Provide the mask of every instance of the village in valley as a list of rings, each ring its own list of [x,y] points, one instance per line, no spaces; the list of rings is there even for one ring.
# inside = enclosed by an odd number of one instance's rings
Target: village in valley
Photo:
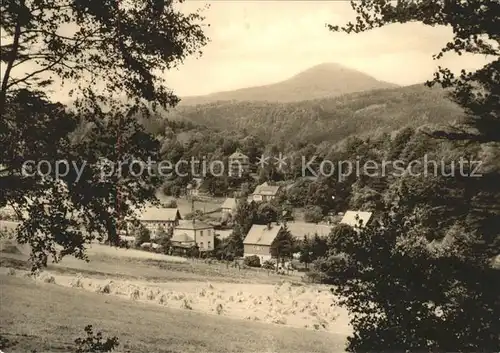
[[[299,265],[302,252],[311,250],[301,247],[305,240],[319,237],[325,240],[333,228],[341,223],[358,230],[367,225],[373,219],[372,212],[356,210],[345,210],[344,212],[332,213],[313,222],[307,222],[303,220],[295,220],[296,213],[293,209],[282,210],[281,203],[286,202],[287,186],[275,184],[266,181],[256,186],[252,193],[247,195],[240,190],[233,191],[233,197],[226,197],[221,204],[203,187],[203,179],[197,178],[187,185],[184,195],[178,199],[172,199],[154,207],[150,206],[138,212],[140,227],[134,227],[130,224],[122,230],[120,236],[126,246],[173,255],[202,258],[210,258],[234,262],[239,259],[250,266],[292,270],[303,268],[304,264]],[[248,156],[237,150],[228,157],[227,174],[239,177],[245,176],[258,179],[257,175],[251,172],[251,164]],[[248,213],[239,216],[251,218],[250,227],[240,240],[240,249],[227,245],[233,245],[239,241],[234,239],[233,228],[237,225],[238,213],[247,211],[249,206],[260,211],[265,217],[249,217]],[[182,212],[177,203],[190,205],[189,213]],[[201,201],[210,206],[199,209],[195,206]],[[280,241],[280,236],[285,232],[289,238]],[[276,263],[281,252],[280,263]],[[308,258],[302,254],[302,259]]]
[[[500,352],[500,35],[499,0],[226,1],[173,1],[1,0],[0,149],[0,353],[211,353]]]

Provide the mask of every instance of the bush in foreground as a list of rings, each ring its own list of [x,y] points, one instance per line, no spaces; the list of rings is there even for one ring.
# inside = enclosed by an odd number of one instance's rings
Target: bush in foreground
[[[79,338],[75,339],[74,343],[74,347],[71,351],[75,353],[106,353],[111,352],[117,348],[119,344],[118,337],[104,338],[101,332],[94,333],[93,330],[92,325],[87,325],[84,329],[86,333],[86,338]],[[0,335],[0,352],[5,349],[15,347],[18,343],[18,341],[13,341],[6,338]],[[37,353],[37,350],[32,350],[31,353]]]
[[[248,256],[244,258],[244,265],[251,267],[261,267],[260,260],[260,259],[258,256],[254,255],[252,256]]]

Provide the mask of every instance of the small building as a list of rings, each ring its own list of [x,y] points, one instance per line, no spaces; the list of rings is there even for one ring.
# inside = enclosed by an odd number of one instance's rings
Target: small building
[[[282,225],[260,225],[254,224],[246,236],[243,242],[244,244],[244,257],[257,255],[260,258],[261,264],[265,261],[272,259],[271,251],[271,247],[279,232],[282,228]]]
[[[346,211],[341,221],[340,220],[340,224],[344,224],[349,225],[354,228],[357,229],[366,227],[372,219],[373,212],[353,211]]]
[[[222,205],[221,208],[222,213],[230,214],[232,215],[236,209],[237,205],[237,202],[235,198],[227,198]]]
[[[176,208],[171,208],[151,207],[142,212],[139,218],[141,224],[145,226],[151,233],[151,237],[155,238],[159,230],[163,228],[165,231],[169,228],[173,228],[177,226],[182,218],[178,209]]]
[[[210,251],[214,250],[214,242],[215,234],[213,226],[200,221],[191,220],[193,221],[186,221],[182,222],[174,228],[172,242],[176,239],[180,239],[177,243],[191,244],[191,246],[197,245],[201,252],[206,251]]]
[[[236,177],[240,177],[245,174],[250,172],[250,162],[249,157],[240,152],[240,150],[238,150],[232,154],[228,158],[228,172],[229,176]]]
[[[252,200],[256,202],[267,202],[273,200],[278,194],[281,188],[277,185],[269,185],[266,181],[262,184],[257,186],[254,191],[252,195]]]

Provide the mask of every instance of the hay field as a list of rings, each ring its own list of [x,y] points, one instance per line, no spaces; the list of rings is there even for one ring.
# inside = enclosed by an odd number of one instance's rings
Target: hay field
[[[13,276],[0,275],[2,286],[0,293],[0,330],[3,336],[19,342],[8,353],[27,352],[35,348],[40,352],[66,352],[75,338],[82,335],[84,326],[91,323],[96,330],[102,330],[105,335],[118,336],[121,342],[118,352],[142,353],[237,352],[245,353],[256,352],[307,352],[330,353],[343,351],[345,336],[290,328],[250,321],[238,320],[217,316],[210,316],[183,309],[173,309],[90,292],[81,289],[64,287]]]
[[[38,277],[29,276],[26,247],[3,241],[0,247],[0,277],[2,281],[2,312],[0,316],[8,318],[8,324],[2,321],[2,333],[32,335],[34,331],[37,338],[46,337],[44,342],[53,342],[57,331],[56,326],[45,329],[40,316],[43,312],[42,304],[31,303],[38,298],[47,298],[46,306],[52,315],[68,316],[60,328],[64,332],[78,333],[86,324],[95,322],[94,326],[108,328],[117,336],[128,336],[135,319],[114,303],[136,312],[137,317],[141,316],[141,325],[156,327],[149,332],[139,330],[143,339],[131,340],[134,352],[147,351],[153,347],[152,352],[174,351],[185,352],[197,350],[203,352],[248,352],[303,351],[333,352],[319,343],[313,343],[301,350],[302,344],[295,343],[293,336],[320,334],[342,344],[350,331],[347,313],[334,305],[334,299],[327,287],[300,284],[300,277],[278,275],[252,269],[244,270],[229,268],[222,264],[209,264],[199,261],[157,256],[146,252],[117,249],[101,245],[92,245],[88,252],[90,263],[68,257],[58,264],[52,264]],[[213,320],[230,320],[226,325],[239,332],[248,324],[257,325],[255,338],[230,343],[219,349],[214,348],[218,340],[211,341],[208,334]],[[162,325],[157,322],[159,313],[167,314],[172,316],[181,315],[186,327],[191,327],[184,315],[198,315],[192,327],[206,325],[201,336],[189,329],[175,341],[168,333],[158,332]],[[85,305],[92,305],[91,301],[103,301],[103,310],[91,309],[85,318],[92,321],[87,323],[82,320],[71,321],[71,315],[79,315],[79,309],[71,309],[71,305],[79,305],[89,299]],[[18,297],[26,301],[18,313],[9,304]],[[20,295],[16,292],[21,288],[33,288],[40,293],[31,297],[27,294]],[[40,319],[40,332],[24,321],[28,317],[36,317],[35,323]],[[156,344],[166,340],[174,344],[175,350],[165,350]],[[63,293],[68,297],[64,306],[57,297]],[[104,305],[113,305],[113,314],[108,318],[109,309]],[[256,337],[261,334],[270,339],[262,341]],[[270,333],[284,328],[286,333]],[[148,312],[146,316],[139,314],[141,310]],[[219,328],[229,335],[231,330]]]
[[[45,272],[39,277],[29,277],[29,272],[2,267],[0,274],[8,274],[23,278],[29,278],[38,283],[52,283],[59,286],[76,288],[91,292],[172,308],[190,310],[202,313],[229,317],[234,318],[289,326],[299,328],[324,331],[346,335],[351,334],[350,330],[347,313],[334,305],[334,299],[327,287],[319,286],[295,286],[288,282],[283,282],[275,285],[263,284],[240,284],[197,282],[178,282],[154,283],[146,281],[132,280],[105,279],[82,275],[73,275]]]

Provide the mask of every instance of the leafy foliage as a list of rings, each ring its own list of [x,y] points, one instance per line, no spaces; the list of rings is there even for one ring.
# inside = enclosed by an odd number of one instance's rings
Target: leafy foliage
[[[440,25],[449,26],[453,29],[453,37],[433,58],[439,61],[447,52],[453,52],[460,55],[467,54],[489,56],[492,60],[483,67],[475,71],[463,70],[458,76],[448,68],[439,66],[432,81],[426,83],[430,86],[437,84],[450,89],[451,97],[460,106],[464,108],[468,115],[463,127],[452,126],[448,131],[436,131],[434,136],[456,139],[465,139],[480,142],[499,142],[499,136],[500,120],[498,114],[500,110],[500,80],[498,73],[500,66],[500,39],[498,29],[500,23],[497,15],[500,10],[500,4],[494,0],[474,0],[441,2],[431,1],[414,2],[410,1],[401,1],[396,4],[388,0],[369,0],[359,3],[351,2],[353,9],[358,13],[357,20],[342,27],[329,25],[330,30],[348,33],[360,33],[395,23],[402,23],[417,21],[432,26]]]
[[[56,2],[22,1],[2,1],[2,32],[12,37],[12,44],[2,45],[2,60],[7,68],[2,84],[2,96],[0,100],[4,102],[7,90],[25,87],[26,88],[45,87],[51,80],[47,75],[54,74],[62,80],[76,83],[80,93],[100,83],[105,91],[127,95],[131,99],[143,98],[150,102],[156,102],[166,107],[177,103],[178,99],[166,88],[165,83],[159,73],[176,66],[188,55],[196,54],[207,41],[200,24],[203,18],[199,13],[184,14],[176,9],[173,1],[155,1],[140,3],[129,1],[113,1],[104,3],[96,1],[80,0],[67,0]],[[14,77],[12,69],[29,62],[35,63],[40,68],[20,77]],[[75,26],[74,32],[64,31],[64,36],[59,29]],[[42,78],[41,73],[48,74]]]
[[[253,256],[248,256],[244,258],[244,263],[246,266],[253,267],[259,267],[261,266],[260,259],[257,255],[251,255]]]
[[[0,90],[0,141],[1,145],[0,160],[0,207],[7,205],[13,207],[22,223],[18,230],[18,241],[31,245],[33,270],[46,266],[50,256],[56,261],[69,254],[85,259],[85,244],[96,238],[117,245],[119,241],[118,233],[125,219],[135,220],[132,208],[143,206],[146,202],[157,203],[155,192],[161,181],[151,165],[139,177],[132,167],[148,161],[159,161],[159,141],[148,130],[147,121],[158,104],[164,107],[175,105],[179,100],[165,86],[159,73],[176,66],[187,56],[196,53],[207,41],[200,23],[203,18],[199,13],[184,14],[175,9],[173,2],[156,1],[143,3],[117,1],[105,2],[78,0],[51,2],[7,0],[1,4],[2,47],[0,59],[5,69]],[[52,102],[40,90],[49,88],[51,83],[73,83],[76,100],[72,109]],[[43,176],[23,167],[23,162],[31,160],[35,163],[44,162],[53,169],[63,161],[68,162],[66,175]],[[124,94],[128,103],[115,99]],[[27,64],[37,67],[26,72]],[[61,29],[74,28],[74,32]]]
[[[143,226],[139,226],[136,231],[135,238],[135,245],[136,247],[140,247],[143,243],[150,242],[151,240],[151,235],[150,230]]]
[[[456,120],[464,115],[462,109],[446,99],[444,90],[430,89],[422,85],[408,87],[353,93],[338,97],[291,103],[251,102],[220,102],[190,107],[178,107],[164,116],[170,120],[185,121],[234,133],[240,133],[244,129],[247,133],[257,136],[269,145],[284,141],[284,145],[278,149],[283,152],[287,144],[294,144],[294,151],[302,143],[330,144],[339,142],[351,135],[365,135],[374,132],[390,132],[408,125],[417,126],[428,124],[445,124]]]
[[[306,222],[316,223],[320,222],[323,218],[323,212],[320,206],[307,206],[304,212],[304,218]]]
[[[295,246],[295,240],[292,235],[287,226],[285,222],[273,242],[270,248],[271,255],[277,259],[277,269],[280,264],[280,260],[284,260],[287,257],[291,257]]]
[[[464,70],[457,76],[448,69],[440,67],[429,85],[439,84],[449,90],[451,98],[463,108],[467,115],[461,122],[446,129],[431,130],[429,136],[449,139],[443,146],[436,147],[436,142],[423,138],[415,139],[412,131],[407,129],[400,132],[389,150],[392,157],[397,156],[407,162],[428,152],[447,163],[436,172],[427,175],[421,166],[411,166],[397,179],[389,179],[383,197],[364,191],[383,215],[381,220],[361,231],[338,230],[329,237],[329,255],[317,261],[315,266],[324,281],[335,285],[332,289],[353,314],[354,334],[349,338],[348,351],[382,350],[413,351],[478,351],[495,352],[499,348],[498,319],[500,312],[498,270],[492,266],[491,259],[497,256],[500,248],[500,212],[497,201],[500,197],[498,186],[499,174],[498,162],[493,162],[490,156],[498,154],[499,118],[499,50],[498,15],[500,4],[496,1],[407,1],[369,0],[350,3],[358,15],[356,21],[343,27],[330,26],[330,30],[357,33],[391,24],[418,21],[430,26],[445,25],[453,27],[453,39],[433,58],[439,60],[447,52],[490,55],[493,61],[473,73]],[[455,164],[449,163],[468,154],[467,161],[483,159],[480,178],[471,174],[472,164]],[[358,179],[357,194],[367,186]],[[359,199],[350,200],[358,204]]]
[[[269,270],[273,270],[275,269],[275,265],[271,260],[267,260],[263,262],[262,267],[263,268]]]
[[[72,352],[77,353],[106,353],[111,352],[116,349],[119,345],[117,337],[111,337],[104,339],[104,338],[101,332],[94,333],[92,325],[87,325],[84,329],[87,337],[75,339],[74,343],[75,345]],[[19,342],[10,340],[0,335],[0,349],[4,349],[11,348],[17,345]],[[31,353],[38,353],[34,349]]]
[[[308,267],[308,263],[309,264],[322,257],[326,256],[328,248],[326,239],[323,238],[316,234],[313,237],[306,235],[302,240],[298,242],[297,247],[299,251],[300,255],[299,260],[303,263]]]
[[[173,227],[169,227],[165,230],[162,226],[158,231],[155,239],[155,243],[159,244],[162,248],[163,251],[166,252],[168,251],[171,245],[171,240],[173,236]]]
[[[94,334],[93,330],[92,325],[85,326],[86,338],[77,338],[75,341],[76,348],[75,353],[104,353],[113,351],[118,345],[118,338],[116,337],[107,338],[106,340],[103,340],[103,336],[101,332]]]

